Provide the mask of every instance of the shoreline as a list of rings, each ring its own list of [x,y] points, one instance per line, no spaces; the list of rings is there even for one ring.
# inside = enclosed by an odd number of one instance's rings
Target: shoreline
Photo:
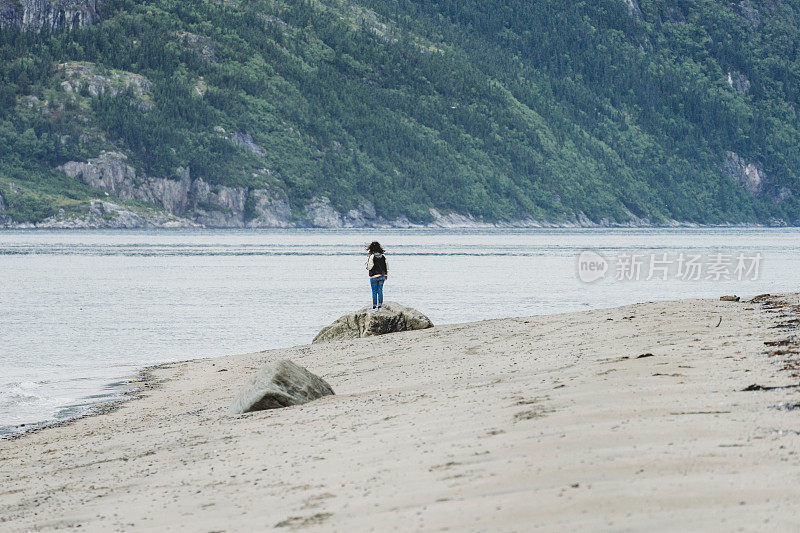
[[[122,377],[109,383],[109,386],[115,386],[122,390],[117,395],[88,406],[84,412],[78,415],[61,419],[29,423],[13,426],[5,426],[15,429],[4,434],[0,433],[0,446],[5,442],[17,440],[31,434],[54,428],[65,427],[83,419],[110,413],[119,408],[123,403],[135,400],[140,398],[141,386],[149,382],[152,378],[152,373],[157,371],[162,366],[169,363],[161,363],[154,365],[149,365],[139,369],[133,374],[128,377]]]
[[[143,390],[151,386],[155,379],[153,375],[160,370],[175,364],[192,363],[209,360],[224,359],[238,354],[215,356],[167,361],[147,365],[138,369],[134,373],[115,378],[106,385],[119,388],[120,392],[107,399],[88,406],[82,414],[69,417],[30,423],[14,426],[7,426],[15,429],[4,434],[0,432],[0,443],[21,438],[28,434],[46,430],[51,428],[64,427],[82,419],[109,413],[121,407],[121,404],[141,398]],[[584,311],[567,311],[534,316],[551,316],[568,315],[581,312],[588,312],[615,309],[614,307],[601,307]],[[280,348],[270,348],[263,351],[271,352],[298,348],[307,345],[298,345]],[[479,322],[499,320],[515,320],[521,317],[498,317],[484,319]],[[453,326],[466,325],[470,323],[443,323],[438,326]],[[638,302],[642,303],[654,303],[652,302]],[[73,407],[68,405],[63,408]],[[663,302],[671,300],[659,300]],[[84,400],[79,398],[75,401]]]
[[[100,411],[3,439],[1,506],[10,510],[0,521],[14,530],[84,526],[94,529],[181,526],[181,512],[202,515],[210,527],[238,530],[256,526],[362,530],[383,520],[409,520],[413,528],[438,529],[447,525],[516,529],[535,517],[548,517],[543,527],[608,527],[609,515],[618,528],[657,525],[667,516],[681,524],[684,511],[707,525],[730,514],[753,526],[766,504],[775,525],[799,524],[771,486],[786,482],[800,445],[787,434],[774,433],[797,423],[799,411],[778,409],[797,399],[792,389],[744,392],[745,386],[782,386],[794,381],[792,364],[776,367],[782,357],[793,358],[800,294],[776,295],[758,303],[691,300],[640,303],[616,308],[438,326],[432,329],[373,338],[155,365],[140,369],[122,400],[97,405]],[[227,415],[227,400],[249,374],[274,357],[288,357],[328,380],[338,394],[301,406],[244,415]],[[617,501],[607,509],[596,507],[598,495],[620,496],[646,478],[645,493],[660,494],[659,503],[630,494],[643,508]],[[701,486],[710,500],[699,506],[670,488],[685,465],[691,496],[699,499]],[[617,462],[640,461],[662,470],[654,479],[631,470],[619,478]],[[245,513],[239,504],[250,501],[271,504]],[[579,511],[567,516],[555,512],[568,502]],[[757,464],[738,457],[738,450],[756,453]],[[734,481],[741,490],[733,494],[721,487]],[[496,492],[495,485],[514,489],[503,497]],[[571,483],[558,484],[566,468]],[[262,466],[270,472],[268,484],[260,474]]]
[[[297,225],[293,226],[226,226],[180,225],[171,224],[161,225],[122,226],[108,225],[54,225],[38,223],[10,223],[0,224],[0,230],[20,231],[39,230],[80,231],[110,230],[137,231],[157,230],[161,231],[222,230],[302,230],[335,231],[382,230],[525,230],[570,229],[734,229],[738,228],[747,229],[777,229],[800,228],[800,221],[792,223],[781,220],[774,223],[739,223],[709,224],[675,221],[661,224],[617,223],[563,223],[534,221],[530,223],[524,221],[503,223],[445,224],[406,224],[396,225],[392,224],[338,227]]]
[[[29,434],[53,428],[66,426],[81,419],[109,413],[120,407],[122,403],[132,401],[141,398],[142,387],[147,387],[154,379],[153,374],[160,370],[173,364],[190,363],[215,359],[224,359],[233,355],[216,356],[168,361],[147,365],[137,369],[134,373],[115,378],[106,385],[119,388],[120,392],[107,399],[86,407],[85,412],[75,416],[29,423],[13,426],[5,426],[13,429],[5,433],[0,433],[0,442],[15,440]],[[555,316],[573,314],[577,311],[566,311],[534,316]],[[521,317],[498,317],[484,319],[479,322],[497,320],[513,320]],[[263,351],[275,351],[292,349],[307,345],[298,345],[280,348],[270,348]],[[443,323],[438,326],[450,326],[465,325],[470,323]],[[614,307],[602,307],[581,312],[600,311],[606,309],[614,309]],[[74,407],[67,404],[64,408]],[[79,398],[75,401],[79,401],[86,398]]]

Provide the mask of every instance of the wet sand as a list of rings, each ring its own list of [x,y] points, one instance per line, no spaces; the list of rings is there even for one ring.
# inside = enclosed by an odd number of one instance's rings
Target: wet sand
[[[787,409],[800,400],[800,348],[795,341],[800,295],[784,295],[756,303],[691,300],[639,304],[608,310],[440,326],[424,331],[164,365],[143,374],[139,396],[110,411],[0,443],[0,529],[13,531],[70,528],[92,531],[136,530],[245,531],[269,529],[342,531],[435,530],[516,531],[589,529],[594,530],[798,530],[797,500],[800,495],[800,410]],[[243,415],[226,412],[234,393],[266,360],[288,358],[328,380],[337,394],[306,405]]]

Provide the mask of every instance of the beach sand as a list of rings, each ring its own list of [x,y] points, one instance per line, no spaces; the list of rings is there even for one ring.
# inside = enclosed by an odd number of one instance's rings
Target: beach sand
[[[765,342],[794,339],[800,296],[785,295],[760,303],[690,300],[638,304],[607,310],[440,326],[431,329],[372,338],[163,365],[144,374],[140,396],[109,412],[0,442],[0,530],[71,528],[93,531],[135,530],[248,531],[273,528],[334,531],[443,530],[507,531],[554,530],[800,530],[800,412],[772,407],[800,402],[800,388],[742,391],[751,384],[771,386],[800,384],[792,346],[766,346]],[[234,416],[226,411],[235,392],[265,361],[288,358],[328,380],[337,394],[305,405]]]

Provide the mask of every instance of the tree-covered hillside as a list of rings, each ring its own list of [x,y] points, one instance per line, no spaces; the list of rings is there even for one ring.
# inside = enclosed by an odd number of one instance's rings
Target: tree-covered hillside
[[[91,161],[103,152],[124,153],[131,168],[123,199],[149,200],[178,214],[242,209],[238,223],[256,219],[262,207],[254,190],[286,198],[286,224],[314,224],[310,213],[321,205],[362,220],[430,222],[432,208],[494,222],[529,219],[565,222],[579,218],[622,223],[643,218],[658,224],[672,220],[706,223],[796,221],[800,220],[800,3],[796,0],[586,0],[356,0],[107,0],[98,3],[96,24],[38,32],[6,23],[0,34],[0,218],[36,222],[106,195],[97,188],[121,195],[122,185],[110,189],[106,175],[89,181],[87,169],[69,175],[59,170],[66,163]],[[129,191],[157,179],[178,180],[182,174],[213,190],[190,203]],[[197,184],[187,181],[186,195],[196,194]]]

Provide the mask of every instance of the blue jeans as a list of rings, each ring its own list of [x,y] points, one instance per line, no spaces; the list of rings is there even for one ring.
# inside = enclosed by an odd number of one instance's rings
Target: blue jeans
[[[381,305],[383,302],[383,286],[386,279],[384,276],[379,276],[381,277],[370,278],[370,283],[372,290],[372,295],[373,307],[377,305]]]

